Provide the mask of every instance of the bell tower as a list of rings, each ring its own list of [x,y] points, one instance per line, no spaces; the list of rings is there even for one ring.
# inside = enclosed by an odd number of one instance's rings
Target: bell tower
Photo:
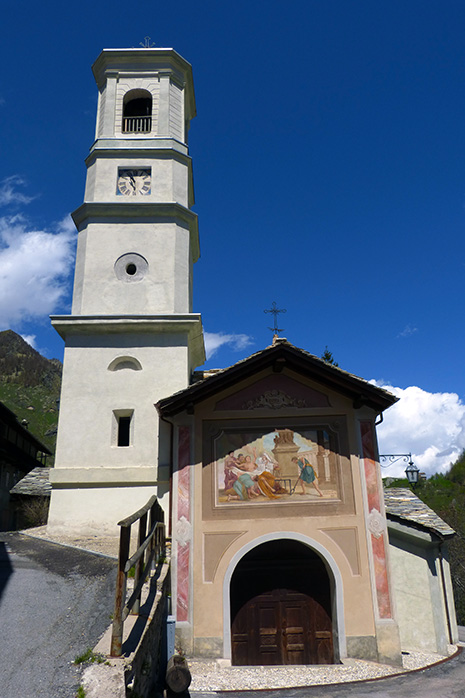
[[[155,402],[188,386],[193,369],[205,362],[201,316],[192,312],[192,287],[193,265],[199,257],[197,215],[190,209],[194,203],[192,168],[187,142],[190,120],[196,115],[191,65],[171,48],[104,49],[92,68],[99,92],[95,141],[86,160],[87,172],[84,202],[72,215],[79,233],[71,316],[52,316],[52,324],[66,342],[55,470],[50,474],[53,487],[49,523],[53,529],[113,531],[117,521],[138,508],[155,492],[162,501],[167,492],[167,468],[169,456],[161,447]]]

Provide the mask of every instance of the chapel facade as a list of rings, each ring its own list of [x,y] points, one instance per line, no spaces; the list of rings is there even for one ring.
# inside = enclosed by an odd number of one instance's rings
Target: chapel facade
[[[397,400],[394,396],[311,355],[278,338],[273,345],[227,369],[210,375],[156,404],[161,418],[173,423],[173,571],[177,627],[184,649],[195,656],[219,656],[231,659],[233,664],[328,664],[349,656],[396,664],[401,662],[399,635],[391,589],[388,537],[374,423],[381,412]]]

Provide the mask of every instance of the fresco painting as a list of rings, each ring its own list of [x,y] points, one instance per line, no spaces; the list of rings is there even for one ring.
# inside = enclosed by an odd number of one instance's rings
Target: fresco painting
[[[271,431],[243,433],[224,431],[215,440],[216,504],[230,506],[247,504],[257,504],[309,502],[325,501],[339,498],[337,471],[337,452],[334,441],[325,429],[296,430],[285,428]]]

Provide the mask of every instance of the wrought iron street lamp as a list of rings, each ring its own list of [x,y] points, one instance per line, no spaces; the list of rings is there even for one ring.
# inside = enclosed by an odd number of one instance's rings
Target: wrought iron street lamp
[[[410,485],[414,488],[417,484],[419,480],[419,470],[417,466],[410,459],[410,461],[405,471],[408,480]]]
[[[381,467],[388,467],[397,461],[402,460],[408,464],[405,473],[409,483],[414,488],[418,484],[420,471],[413,462],[411,453],[406,454],[384,454],[379,456],[379,459]]]

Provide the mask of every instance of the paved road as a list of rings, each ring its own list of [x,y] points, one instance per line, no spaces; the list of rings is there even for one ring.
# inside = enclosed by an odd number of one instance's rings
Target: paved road
[[[0,652],[0,698],[72,698],[76,693],[80,680],[80,668],[72,664],[73,660],[88,648],[93,647],[109,623],[113,605],[116,564],[112,559],[35,539],[16,533],[0,533],[0,625],[1,629]]]

